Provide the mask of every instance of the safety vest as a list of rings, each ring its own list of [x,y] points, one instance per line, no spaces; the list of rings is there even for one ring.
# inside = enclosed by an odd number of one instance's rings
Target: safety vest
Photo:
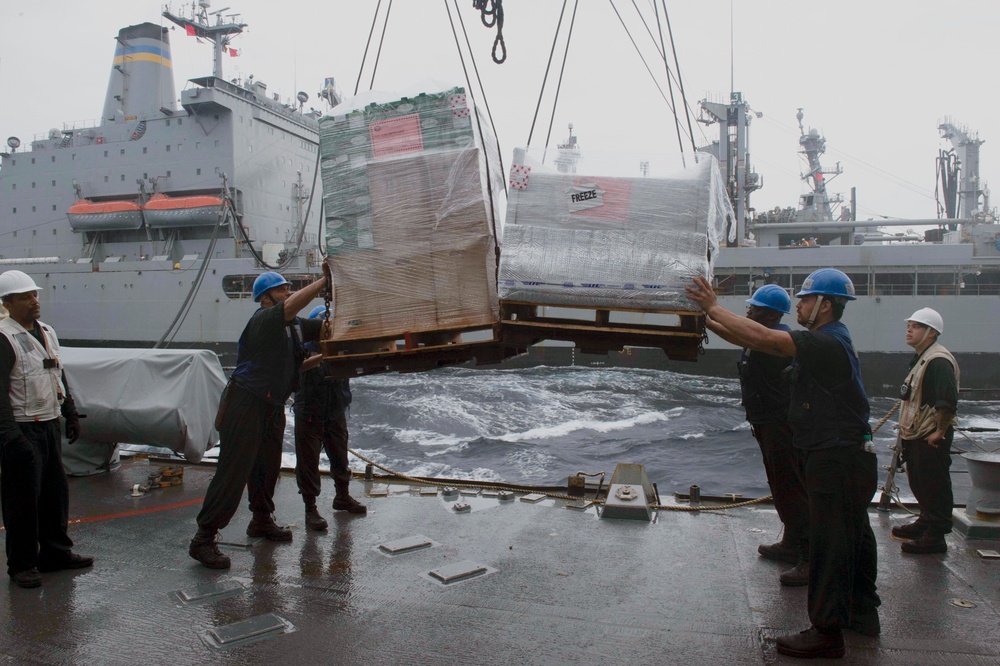
[[[957,389],[960,376],[957,362],[950,352],[939,343],[935,342],[925,350],[906,377],[903,385],[909,387],[908,397],[902,401],[899,419],[899,433],[902,438],[908,440],[922,439],[932,433],[938,426],[935,407],[929,405],[922,405],[922,381],[928,365],[930,361],[939,358],[947,358],[954,369]],[[948,425],[954,425],[957,421],[953,416]]]
[[[791,388],[786,378],[780,373],[791,363],[791,359],[773,356],[760,352],[753,352],[745,348],[737,365],[740,380],[742,400],[747,419],[752,424],[787,422]],[[778,323],[773,329],[788,332],[792,331],[787,325]]]
[[[15,362],[11,372],[9,397],[16,422],[48,421],[60,417],[60,407],[64,400],[65,390],[61,378],[62,369],[59,356],[60,349],[56,334],[51,328],[39,321],[34,322],[40,329],[47,345],[42,345],[35,337],[12,318],[0,319],[0,333],[6,336],[14,352]]]

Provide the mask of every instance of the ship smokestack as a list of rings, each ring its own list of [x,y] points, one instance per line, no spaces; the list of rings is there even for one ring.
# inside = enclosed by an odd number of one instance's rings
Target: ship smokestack
[[[102,118],[102,126],[118,122],[132,122],[147,118],[163,109],[175,110],[175,92],[168,29],[148,22],[124,28],[118,34]]]

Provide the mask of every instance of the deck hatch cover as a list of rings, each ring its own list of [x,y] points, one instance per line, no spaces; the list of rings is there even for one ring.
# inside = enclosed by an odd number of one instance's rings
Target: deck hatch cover
[[[384,552],[395,555],[433,546],[433,541],[423,536],[417,535],[403,538],[380,544],[379,547]]]
[[[220,649],[226,649],[243,645],[293,631],[295,627],[284,618],[274,613],[265,614],[219,627],[212,628],[203,634],[205,641],[212,647]]]
[[[431,577],[443,583],[448,584],[464,580],[487,573],[488,567],[469,561],[460,561],[428,572]]]
[[[246,589],[241,582],[234,580],[228,580],[217,583],[200,584],[190,589],[183,589],[174,593],[177,599],[186,604],[193,604],[241,593]]]

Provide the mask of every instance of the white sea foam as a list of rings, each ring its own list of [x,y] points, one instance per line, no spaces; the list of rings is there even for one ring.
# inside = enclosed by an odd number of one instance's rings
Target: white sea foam
[[[493,439],[510,442],[517,441],[550,439],[564,436],[576,431],[587,430],[603,433],[624,430],[637,426],[662,421],[666,421],[680,413],[685,408],[677,408],[664,412],[647,412],[630,418],[613,421],[604,421],[584,419],[574,419],[561,423],[533,428],[526,431],[504,434]]]

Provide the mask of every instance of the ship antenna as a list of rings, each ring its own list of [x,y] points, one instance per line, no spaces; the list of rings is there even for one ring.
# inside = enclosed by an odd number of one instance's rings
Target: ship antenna
[[[208,40],[214,44],[213,63],[213,77],[223,79],[222,54],[227,51],[232,38],[241,34],[248,25],[240,20],[239,14],[227,14],[224,18],[222,13],[230,8],[226,7],[210,13],[217,18],[214,25],[209,25],[209,12],[210,0],[199,0],[198,4],[201,9],[196,9],[192,2],[191,18],[173,14],[169,9],[164,9],[162,15],[175,24],[185,29],[188,35]]]

